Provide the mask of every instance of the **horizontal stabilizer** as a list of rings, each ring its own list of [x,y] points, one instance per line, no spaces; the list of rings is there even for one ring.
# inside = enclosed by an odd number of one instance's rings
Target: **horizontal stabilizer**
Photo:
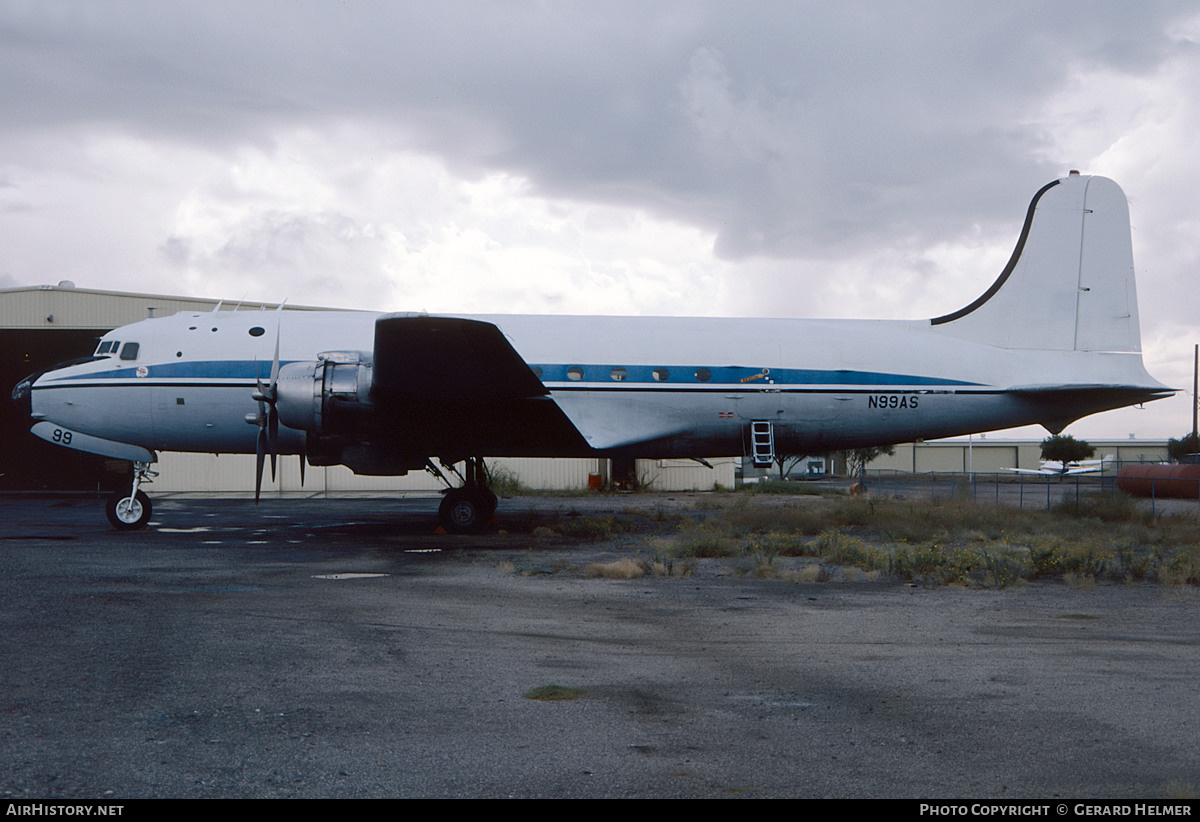
[[[1081,416],[1095,411],[1080,412],[1072,409],[1089,408],[1103,410],[1139,404],[1171,396],[1176,392],[1164,386],[1097,384],[1080,384],[1076,385],[1054,385],[1022,386],[1009,389],[1011,394],[1048,410],[1050,419],[1055,419],[1055,424],[1063,426]]]
[[[1034,408],[1041,409],[1036,420],[1053,434],[1059,434],[1067,425],[1082,417],[1098,411],[1135,405],[1170,396],[1175,392],[1163,385],[1076,384],[1072,385],[1035,385],[1012,388],[1007,391],[1015,398],[1023,400]]]
[[[1138,396],[1144,397],[1144,401],[1168,397],[1174,394],[1175,390],[1162,386],[1103,384],[1054,384],[1050,385],[1033,385],[1012,387],[1008,390],[1015,394],[1042,395],[1081,395],[1096,394]]]

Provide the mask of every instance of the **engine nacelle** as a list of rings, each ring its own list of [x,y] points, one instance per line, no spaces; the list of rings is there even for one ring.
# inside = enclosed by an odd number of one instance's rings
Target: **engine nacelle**
[[[369,411],[373,369],[370,355],[359,351],[335,351],[318,354],[318,361],[289,363],[280,368],[276,388],[276,406],[280,422],[287,427],[319,435],[343,434],[338,412]]]

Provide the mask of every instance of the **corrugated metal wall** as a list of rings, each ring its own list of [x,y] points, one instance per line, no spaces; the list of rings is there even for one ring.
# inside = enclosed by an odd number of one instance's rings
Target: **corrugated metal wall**
[[[894,470],[909,473],[962,473],[972,470],[976,473],[1000,473],[1015,468],[1037,470],[1041,465],[1041,441],[1026,441],[979,438],[972,440],[961,439],[896,445],[894,455],[879,457],[868,466],[870,470]],[[1154,462],[1167,460],[1166,442],[1159,440],[1137,441],[1131,440],[1089,440],[1095,448],[1095,460],[1111,456],[1125,462]]]
[[[303,487],[300,482],[298,457],[292,456],[279,460],[276,482],[271,483],[269,466],[265,470],[262,494],[266,496],[300,492],[313,494],[378,493],[413,491],[440,491],[444,486],[428,472],[415,471],[401,477],[355,475],[343,466],[307,467]],[[157,493],[209,492],[247,494],[253,492],[256,460],[253,455],[226,455],[162,453],[156,467],[159,473],[150,490]],[[523,486],[535,490],[580,490],[589,488],[593,475],[608,477],[607,459],[533,459],[511,458],[486,460],[490,471],[507,473]],[[715,460],[711,469],[690,461],[641,460],[636,463],[639,480],[654,491],[712,490],[715,484],[731,489],[734,485],[736,459]]]
[[[163,317],[183,311],[212,311],[218,300],[124,293],[56,286],[37,287],[0,290],[0,327],[16,329],[49,328],[108,330],[153,316]],[[288,305],[284,310],[318,310],[311,307]],[[240,305],[241,310],[259,310],[259,303]],[[232,310],[236,302],[224,302],[222,310]],[[264,307],[271,310],[277,306],[269,304]]]

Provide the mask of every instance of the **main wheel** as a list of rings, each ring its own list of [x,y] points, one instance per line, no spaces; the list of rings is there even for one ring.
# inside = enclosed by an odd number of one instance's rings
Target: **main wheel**
[[[470,533],[479,532],[490,518],[495,509],[494,496],[481,489],[458,488],[447,491],[439,508],[439,518],[442,525],[449,533]]]
[[[120,530],[136,530],[144,527],[151,516],[152,506],[149,497],[143,492],[139,490],[133,498],[121,491],[116,492],[109,497],[106,507],[106,513],[111,525]]]
[[[479,488],[477,492],[484,510],[484,522],[490,521],[498,506],[499,501],[495,493],[490,488]]]

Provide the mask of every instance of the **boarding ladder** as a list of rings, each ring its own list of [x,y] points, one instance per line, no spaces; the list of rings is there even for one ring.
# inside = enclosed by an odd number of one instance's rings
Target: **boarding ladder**
[[[773,423],[769,421],[753,421],[750,426],[751,438],[751,452],[753,465],[757,468],[771,467],[775,458],[773,428]]]

